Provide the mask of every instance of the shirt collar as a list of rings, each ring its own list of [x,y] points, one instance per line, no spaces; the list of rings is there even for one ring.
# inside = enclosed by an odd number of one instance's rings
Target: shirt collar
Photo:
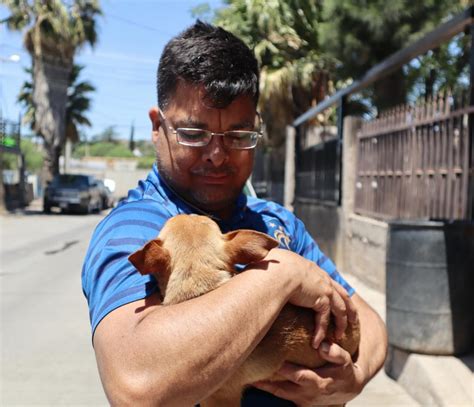
[[[238,196],[234,210],[230,218],[226,220],[219,219],[200,209],[182,199],[177,192],[172,189],[163,179],[160,175],[156,163],[153,166],[153,177],[152,182],[155,186],[158,192],[163,199],[165,205],[172,216],[179,214],[201,214],[213,218],[219,225],[223,232],[236,229],[238,224],[243,220],[247,207],[247,197],[243,192]]]

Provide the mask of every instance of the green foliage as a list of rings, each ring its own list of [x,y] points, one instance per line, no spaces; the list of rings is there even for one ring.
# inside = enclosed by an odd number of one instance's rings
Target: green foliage
[[[2,153],[1,158],[2,162],[2,166],[1,168],[8,170],[17,169],[18,167],[18,155],[11,153]]]
[[[209,4],[207,3],[201,3],[191,8],[190,12],[192,17],[204,21],[210,21],[212,17],[212,10]]]
[[[39,172],[43,165],[44,158],[43,153],[44,155],[42,148],[36,144],[32,141],[27,139],[22,139],[21,144],[22,153],[25,155],[26,169],[31,173]]]
[[[268,133],[274,139],[273,145],[280,145],[284,139],[286,125],[314,104],[325,98],[330,88],[329,75],[335,62],[329,57],[321,52],[318,27],[322,17],[322,0],[226,0],[226,7],[217,11],[214,22],[232,32],[245,41],[254,51],[261,69],[261,93],[260,108]]]
[[[336,73],[338,79],[359,78],[375,65],[421,37],[438,26],[442,20],[455,14],[462,10],[468,3],[464,0],[427,0],[423,1],[401,0],[386,1],[382,0],[325,0],[323,10],[324,22],[320,27],[321,43],[326,53],[339,60],[338,69]],[[423,70],[411,71],[412,77],[407,81],[406,70],[399,70],[391,76],[377,82],[372,91],[366,91],[366,95],[370,96],[374,104],[379,108],[383,108],[405,102],[411,86],[418,80],[415,76],[424,76]],[[440,75],[447,75],[446,71]]]
[[[440,92],[449,91],[453,93],[457,93],[468,88],[469,84],[469,56],[470,36],[466,34],[462,33],[446,43],[424,55],[418,57],[409,64],[406,68],[407,81],[409,84],[409,100],[414,101],[420,98],[425,98],[433,96]]]
[[[115,128],[115,126],[111,125],[113,126],[109,126],[100,133],[92,137],[92,141],[95,142],[101,142],[116,143],[120,137],[120,135]]]
[[[155,147],[153,143],[147,140],[140,140],[136,141],[136,146],[143,155],[145,157],[150,157],[155,158],[156,156],[156,152]]]
[[[59,172],[59,154],[65,142],[68,132],[70,140],[77,139],[77,129],[70,123],[66,123],[67,89],[67,77],[62,77],[57,73],[69,73],[73,67],[74,58],[78,50],[87,44],[93,45],[97,42],[96,19],[101,12],[98,0],[73,0],[69,1],[55,0],[1,0],[1,4],[5,5],[10,14],[2,22],[11,30],[21,31],[24,36],[24,44],[32,58],[33,74],[33,87],[36,91],[31,93],[33,101],[31,105],[37,108],[31,121],[37,134],[43,138],[47,157],[44,163],[50,178]],[[45,68],[53,63],[57,72]],[[41,114],[48,111],[52,114]],[[27,102],[27,98],[22,99]]]
[[[261,110],[271,132],[320,101],[328,94],[365,74],[371,68],[394,53],[407,46],[471,4],[472,0],[427,0],[421,1],[401,0],[282,0],[226,0],[224,8],[217,10],[214,22],[239,36],[254,50],[261,67]],[[427,95],[438,89],[461,86],[465,83],[467,46],[465,40],[459,40],[455,46],[446,44],[431,54],[418,57],[417,61],[378,82],[371,88],[349,101],[348,112],[366,113],[376,107],[381,108],[405,102],[408,95]],[[331,120],[329,113],[318,121]]]
[[[43,164],[43,152],[41,146],[39,146],[30,139],[22,138],[21,143],[21,150],[25,157],[25,162],[26,170],[31,173],[38,172],[41,168]],[[10,153],[3,153],[2,155],[3,169],[19,169],[18,155]]]
[[[132,153],[126,144],[122,143],[103,141],[89,144],[87,143],[81,143],[75,146],[72,155],[75,158],[79,158],[87,156],[102,157],[122,157],[120,158],[134,157]]]
[[[400,0],[393,0],[389,2],[382,0],[325,0],[324,5],[324,13],[325,23],[321,25],[321,35],[325,50],[341,61],[340,72],[345,77],[357,77],[362,75],[371,67],[435,28],[441,21],[446,16],[461,9],[460,2],[451,0],[426,0],[422,1]]]
[[[35,127],[35,110],[33,100],[33,79],[24,82],[17,97],[17,101],[25,108],[25,112],[22,118],[23,124],[29,124],[32,131]],[[29,74],[33,78],[33,70],[30,68],[25,68],[25,72]]]
[[[88,94],[95,91],[95,87],[88,81],[79,81],[79,76],[84,66],[74,64],[69,79],[68,92],[68,98],[66,110],[66,138],[74,142],[79,141],[78,128],[82,126],[90,127],[91,123],[85,114],[90,108],[91,100]],[[33,70],[30,68],[25,68],[25,71],[32,77],[30,81],[25,81],[17,98],[18,102],[23,105],[26,111],[22,119],[23,123],[28,124],[34,132],[35,126],[35,109],[33,101]]]
[[[145,157],[141,157],[138,161],[137,167],[140,169],[150,169],[153,165],[155,163],[156,159],[153,155],[153,157],[147,156],[143,156]]]
[[[57,0],[40,1],[34,0],[1,0],[1,4],[5,5],[10,10],[10,15],[4,20],[9,30],[25,31],[25,44],[31,54],[39,55],[46,53],[68,58],[74,55],[76,49],[88,42],[92,47],[97,42],[96,16],[102,14],[98,0],[75,0],[68,2]],[[38,33],[39,37],[34,36]]]

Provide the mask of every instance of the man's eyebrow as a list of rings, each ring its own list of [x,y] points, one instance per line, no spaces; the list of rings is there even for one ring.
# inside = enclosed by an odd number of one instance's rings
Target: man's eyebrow
[[[208,130],[208,125],[204,122],[188,117],[190,118],[184,119],[179,119],[175,121],[174,126],[176,128],[190,128],[203,129]],[[254,123],[248,120],[244,120],[244,121],[232,124],[228,129],[229,130],[251,129],[254,127]]]
[[[196,120],[190,117],[186,118],[188,119],[182,119],[175,121],[174,126],[176,128],[192,128],[207,129],[207,127],[206,123]]]
[[[236,123],[230,126],[229,130],[251,129],[254,128],[255,123],[251,121],[246,120],[238,123]]]

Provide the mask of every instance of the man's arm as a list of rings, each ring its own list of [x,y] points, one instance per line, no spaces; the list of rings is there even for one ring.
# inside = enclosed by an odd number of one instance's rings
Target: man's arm
[[[361,392],[364,387],[375,375],[383,365],[387,352],[387,336],[385,325],[377,313],[358,295],[354,294],[352,298],[357,309],[361,328],[361,340],[357,360],[353,362],[349,353],[335,344],[321,345],[320,354],[329,364],[313,371],[304,367],[288,363],[284,365],[279,373],[286,378],[287,382],[261,382],[254,385],[260,389],[271,393],[279,397],[291,400],[301,406],[343,404],[351,400]]]
[[[323,312],[331,310],[343,321],[346,316],[346,306],[349,314],[355,314],[352,303],[338,294],[327,274],[308,261],[288,251],[275,249],[271,251],[265,262],[259,266],[238,275],[219,288],[203,296],[173,306],[160,306],[156,298],[139,301],[118,308],[105,317],[96,329],[94,343],[101,378],[109,400],[112,404],[169,405],[192,405],[213,393],[240,365],[256,346],[268,330],[283,306],[288,301]]]

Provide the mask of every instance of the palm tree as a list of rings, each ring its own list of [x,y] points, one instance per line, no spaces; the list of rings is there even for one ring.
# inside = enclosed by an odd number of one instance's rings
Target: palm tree
[[[0,2],[9,8],[11,15],[4,20],[7,24],[8,28],[12,30],[24,31],[24,44],[32,58],[33,81],[32,86],[32,105],[34,109],[34,131],[43,138],[46,155],[45,163],[46,177],[50,178],[59,172],[59,159],[66,137],[66,111],[68,96],[68,88],[71,74],[73,70],[75,53],[83,46],[88,43],[92,46],[96,43],[97,38],[96,27],[96,17],[101,14],[98,0],[72,0],[66,4],[59,0],[0,0]]]
[[[312,106],[324,99],[331,89],[330,73],[335,64],[335,60],[327,57],[320,51],[318,25],[322,17],[322,1],[294,0],[226,0],[227,6],[217,11],[214,23],[232,32],[244,40],[254,51],[261,69],[261,97],[259,106],[273,146],[279,147],[284,140],[286,126]]]
[[[95,91],[95,87],[90,83],[86,81],[78,82],[79,76],[84,67],[79,65],[74,64],[70,75],[67,93],[68,95],[66,111],[65,140],[75,143],[79,141],[78,126],[91,126],[89,119],[84,115],[90,108],[90,100],[88,93]],[[25,81],[21,89],[17,99],[24,106],[26,110],[23,118],[23,122],[30,125],[32,130],[36,128],[35,117],[35,107],[33,103],[33,86],[32,81]],[[24,70],[33,77],[33,70],[28,68]]]

